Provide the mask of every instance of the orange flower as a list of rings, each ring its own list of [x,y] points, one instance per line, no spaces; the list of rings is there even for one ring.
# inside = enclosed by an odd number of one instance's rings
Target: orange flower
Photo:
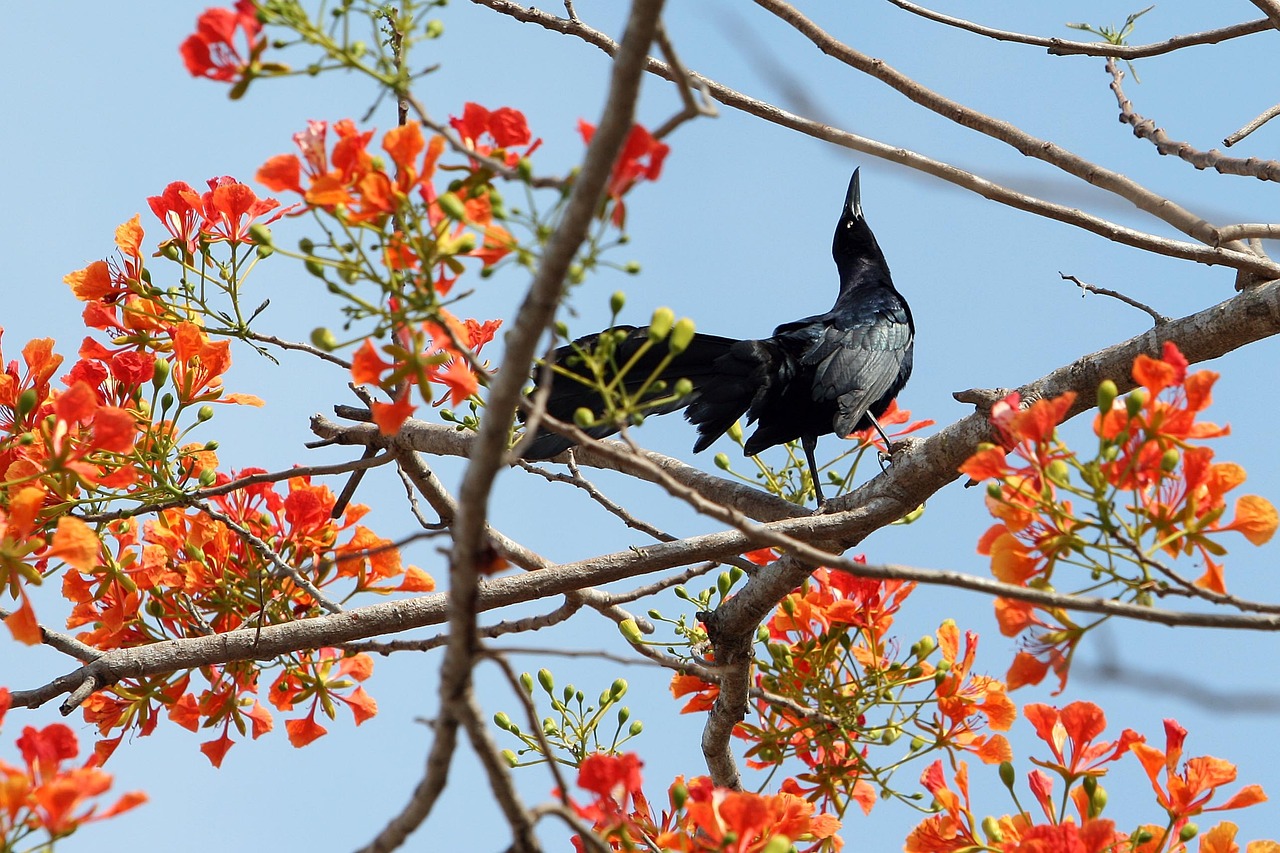
[[[1130,743],[1129,748],[1139,759],[1150,780],[1158,802],[1168,813],[1176,831],[1191,817],[1203,812],[1242,808],[1266,801],[1267,797],[1259,785],[1248,785],[1219,806],[1207,807],[1219,787],[1234,781],[1236,777],[1236,767],[1223,759],[1205,756],[1188,759],[1178,770],[1187,731],[1174,720],[1167,718],[1164,722],[1166,737],[1166,749],[1162,751],[1143,742]],[[1162,773],[1166,782],[1161,784],[1159,778]]]
[[[202,77],[223,82],[232,82],[246,76],[267,45],[252,0],[238,0],[234,9],[216,8],[208,9],[197,18],[197,30],[182,43],[180,51],[188,71],[194,77]],[[246,46],[243,56],[236,44],[237,32],[241,32]]]

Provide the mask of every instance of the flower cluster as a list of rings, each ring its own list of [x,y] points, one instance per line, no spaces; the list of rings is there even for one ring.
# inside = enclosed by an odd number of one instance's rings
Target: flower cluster
[[[615,755],[600,752],[584,758],[579,767],[577,785],[592,795],[589,803],[572,803],[579,817],[590,822],[597,837],[614,850],[652,849],[688,853],[757,853],[807,842],[804,850],[839,850],[839,839],[834,835],[841,824],[832,815],[816,814],[813,804],[787,792],[769,795],[715,788],[708,778],[677,779],[668,791],[668,808],[655,815],[641,789],[641,761],[633,754]],[[587,849],[580,837],[572,839],[578,853]]]
[[[1100,385],[1094,428],[1099,450],[1093,459],[1084,459],[1059,440],[1055,429],[1074,405],[1074,395],[1037,400],[1024,408],[1015,393],[993,407],[991,418],[1002,445],[983,445],[960,469],[976,480],[991,480],[986,504],[997,521],[982,537],[977,550],[991,558],[992,573],[1000,580],[1020,586],[1066,588],[1059,570],[1081,567],[1087,572],[1083,586],[1096,591],[1102,582],[1118,587],[1115,597],[1146,604],[1153,594],[1174,586],[1186,594],[1205,589],[1210,595],[1225,593],[1220,536],[1236,530],[1257,546],[1273,536],[1280,518],[1270,502],[1253,494],[1238,498],[1228,523],[1226,494],[1245,480],[1241,466],[1213,461],[1213,450],[1197,442],[1225,434],[1226,429],[1197,419],[1211,401],[1211,389],[1218,375],[1210,371],[1187,372],[1188,364],[1175,345],[1166,342],[1161,360],[1139,355],[1132,368],[1137,389],[1122,399],[1110,380]],[[1005,636],[1029,635],[1028,647],[1017,656],[1008,677],[1011,687],[1041,681],[1051,668],[1065,682],[1071,653],[1090,625],[1080,625],[1061,610],[1000,598],[995,610]],[[1185,579],[1161,560],[1180,556],[1197,557],[1204,567],[1199,579]]]
[[[1005,736],[981,730],[1007,731],[1017,712],[1001,681],[973,672],[978,640],[970,631],[963,636],[950,620],[912,647],[905,656],[890,632],[895,616],[916,586],[911,582],[866,579],[819,567],[805,585],[785,598],[767,624],[768,654],[758,658],[756,722],[740,723],[734,733],[751,743],[746,754],[749,767],[769,770],[793,759],[803,765],[798,775],[783,782],[780,788],[842,815],[852,803],[868,814],[883,790],[888,792],[893,769],[905,760],[899,753],[881,761],[881,750],[909,744],[906,758],[917,758],[937,750],[968,752],[991,764],[1007,760],[1011,753]],[[683,713],[710,709],[718,690],[693,676],[676,675],[670,686],[675,697],[693,694]],[[746,556],[763,564],[778,557],[769,548]]]
[[[1204,812],[1243,808],[1266,800],[1260,786],[1248,785],[1218,806],[1207,806],[1219,788],[1235,780],[1235,767],[1220,759],[1206,756],[1189,759],[1179,767],[1186,732],[1173,720],[1165,720],[1166,750],[1149,746],[1142,735],[1127,729],[1114,741],[1098,741],[1107,724],[1101,709],[1089,702],[1074,702],[1061,709],[1041,704],[1027,705],[1023,712],[1052,753],[1048,759],[1031,758],[1037,768],[1027,774],[1027,786],[1038,813],[1021,810],[1015,814],[980,818],[972,810],[966,765],[960,761],[954,774],[954,789],[947,779],[941,760],[925,769],[920,782],[934,798],[935,813],[924,820],[907,836],[906,853],[956,853],[976,849],[1015,853],[1039,853],[1046,850],[1068,850],[1091,853],[1123,849],[1154,853],[1186,853],[1186,842],[1199,831],[1189,819]],[[1161,823],[1143,825],[1130,835],[1116,830],[1114,821],[1101,817],[1108,797],[1100,782],[1112,764],[1131,756],[1139,761],[1152,781],[1157,803],[1167,815]],[[1201,852],[1230,850],[1236,827],[1226,821],[1207,832],[1200,846]],[[1001,778],[1012,793],[1017,774],[1009,762],[1001,766]],[[1054,793],[1057,780],[1063,782],[1061,793]]]
[[[388,389],[400,388],[393,403],[373,402],[373,418],[383,434],[394,434],[416,408],[409,400],[409,388],[416,384],[423,399],[430,401],[433,396],[427,382],[445,386],[452,405],[456,406],[477,392],[479,380],[464,351],[474,357],[494,336],[501,323],[498,319],[481,323],[472,319],[459,321],[442,308],[440,314],[442,322],[427,321],[416,331],[400,330],[396,343],[381,348],[393,361],[382,359],[372,341],[366,339],[353,356],[351,376],[356,384],[373,384]]]
[[[146,802],[146,796],[140,792],[130,792],[123,795],[112,805],[100,811],[94,801],[110,789],[113,776],[101,769],[100,755],[93,755],[80,767],[66,765],[80,754],[76,735],[66,725],[55,723],[42,728],[25,727],[17,742],[23,763],[16,766],[0,759],[0,850],[18,850],[20,842],[33,842],[35,833],[47,833],[48,842],[71,835],[83,824],[112,817]],[[0,688],[0,725],[10,707],[11,697],[7,688]]]
[[[606,191],[607,196],[611,204],[610,221],[618,228],[624,227],[626,214],[623,196],[641,181],[656,181],[660,176],[663,164],[669,152],[669,146],[655,138],[649,131],[637,123],[631,129],[614,165]],[[579,120],[578,129],[585,143],[590,144],[595,132],[595,127],[584,120]]]

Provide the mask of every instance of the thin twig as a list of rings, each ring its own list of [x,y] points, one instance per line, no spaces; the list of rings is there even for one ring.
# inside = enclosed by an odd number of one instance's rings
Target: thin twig
[[[1241,141],[1275,117],[1280,114],[1280,104],[1276,104],[1248,123],[1239,130],[1226,137],[1223,141],[1225,146],[1230,147]]]
[[[50,647],[77,660],[84,662],[95,660],[103,655],[102,651],[87,645],[74,637],[40,626],[41,643]],[[0,621],[6,620],[12,615],[11,611],[0,608]]]
[[[692,79],[680,60],[666,33],[664,26],[660,25],[656,35],[656,42],[673,73],[676,85],[684,106],[683,110],[673,116],[652,133],[656,139],[663,139],[669,135],[683,123],[699,116],[717,117],[718,113],[705,87]],[[698,98],[693,94],[696,87]]]
[[[889,0],[893,5],[930,20],[998,40],[1045,47],[1051,55],[1072,55],[1109,56],[1130,60],[1165,54],[1190,46],[1219,43],[1226,40],[1262,32],[1271,28],[1270,20],[1262,19],[1207,31],[1174,37],[1162,42],[1145,45],[1116,45],[1105,42],[1079,42],[1050,37],[1027,35],[988,27],[937,12],[904,0]]]
[[[1126,304],[1143,311],[1153,318],[1154,323],[1157,327],[1171,321],[1169,317],[1162,314],[1153,308],[1126,295],[1116,291],[1085,283],[1075,276],[1058,272],[1061,278],[1075,283],[1081,290],[1083,296],[1085,292],[1089,292],[1114,298]]]

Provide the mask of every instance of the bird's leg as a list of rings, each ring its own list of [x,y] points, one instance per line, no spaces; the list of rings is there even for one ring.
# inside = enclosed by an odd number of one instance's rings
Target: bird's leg
[[[885,471],[892,460],[892,453],[890,447],[890,442],[888,437],[882,428],[875,416],[867,411],[866,416],[871,422],[876,431],[884,442],[886,449],[878,454],[878,460],[883,471]]]
[[[817,505],[820,510],[826,502],[823,494],[819,480],[818,468],[815,458],[815,453],[817,441],[817,435],[804,435],[801,439],[802,445],[810,471],[811,479],[817,499]]]

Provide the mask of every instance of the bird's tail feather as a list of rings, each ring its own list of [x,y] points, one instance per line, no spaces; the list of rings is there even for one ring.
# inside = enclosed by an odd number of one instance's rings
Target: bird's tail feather
[[[577,410],[586,408],[598,419],[604,416],[606,405],[598,387],[599,383],[583,354],[612,350],[601,376],[606,383],[615,380],[628,395],[644,393],[642,400],[662,401],[644,407],[644,414],[664,414],[684,408],[718,383],[719,375],[716,364],[738,341],[713,335],[695,334],[686,349],[672,357],[666,341],[649,342],[649,327],[616,327],[606,332],[586,336],[556,350],[555,371],[545,410],[556,419],[573,422]],[[540,428],[538,434],[522,451],[523,458],[533,460],[548,459],[573,446],[573,440]],[[599,422],[584,430],[597,439],[617,432],[616,423]],[[679,379],[688,379],[693,391],[679,398],[668,399]],[[601,347],[603,335],[617,335],[615,339]]]

